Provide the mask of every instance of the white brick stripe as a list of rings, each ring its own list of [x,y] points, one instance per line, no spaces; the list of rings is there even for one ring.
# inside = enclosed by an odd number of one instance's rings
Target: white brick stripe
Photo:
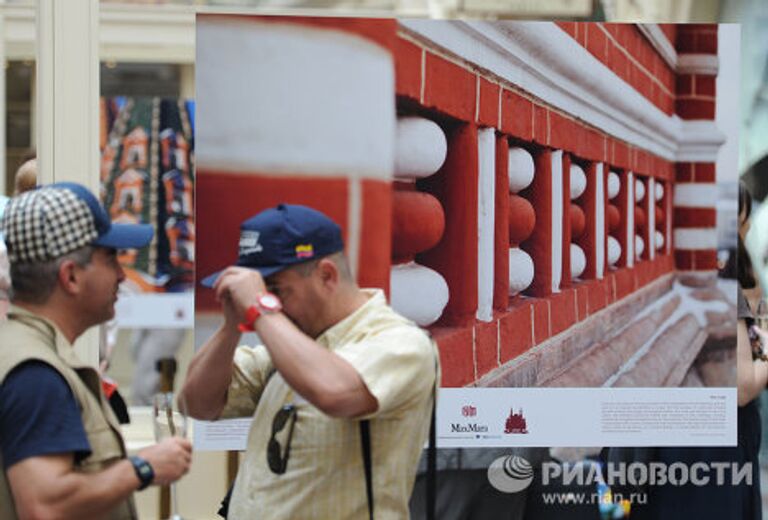
[[[679,183],[675,185],[674,194],[674,207],[715,207],[718,195],[718,189],[716,184],[712,183]]]
[[[674,233],[675,245],[675,249],[680,250],[709,250],[717,248],[717,232],[716,228],[687,228],[683,229],[675,229]]]

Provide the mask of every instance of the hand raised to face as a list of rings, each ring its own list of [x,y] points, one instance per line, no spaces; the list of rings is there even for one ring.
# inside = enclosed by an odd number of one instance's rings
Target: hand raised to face
[[[226,269],[218,278],[213,287],[215,291],[217,301],[221,302],[228,323],[240,323],[244,320],[246,310],[256,303],[258,297],[267,291],[263,278],[259,272],[251,269],[233,266]]]

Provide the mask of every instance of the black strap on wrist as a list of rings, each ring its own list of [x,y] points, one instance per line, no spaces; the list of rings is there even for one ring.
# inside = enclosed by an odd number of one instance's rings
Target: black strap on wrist
[[[130,456],[129,459],[140,482],[138,490],[142,490],[152,484],[155,475],[152,466],[144,459],[138,456]]]

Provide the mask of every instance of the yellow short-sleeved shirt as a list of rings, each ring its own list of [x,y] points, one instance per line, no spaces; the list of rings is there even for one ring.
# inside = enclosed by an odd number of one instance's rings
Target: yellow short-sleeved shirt
[[[230,519],[367,519],[368,511],[358,420],[331,418],[297,395],[274,369],[266,349],[260,346],[254,349],[239,346],[235,356],[235,370],[222,418],[253,416],[246,454],[237,477],[230,507]],[[317,341],[346,359],[357,371],[379,404],[378,410],[370,416],[373,486],[376,519],[408,519],[408,505],[419,457],[429,431],[434,383],[439,372],[435,345],[426,332],[396,313],[387,305],[382,290],[365,290],[371,297],[363,306],[320,336]],[[282,406],[290,403],[296,406],[297,414],[286,472],[280,476],[272,473],[267,463],[267,445],[274,416]],[[284,430],[277,438],[282,444],[286,438]]]

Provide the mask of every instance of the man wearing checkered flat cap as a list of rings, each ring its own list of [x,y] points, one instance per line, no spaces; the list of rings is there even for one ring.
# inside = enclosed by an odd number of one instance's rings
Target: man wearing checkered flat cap
[[[0,518],[137,518],[132,492],[152,484],[165,484],[175,481],[189,470],[192,446],[186,439],[172,438],[140,451],[137,457],[128,457],[116,417],[101,389],[98,373],[92,366],[78,359],[72,345],[86,330],[113,317],[118,285],[126,277],[117,260],[117,250],[147,246],[153,233],[151,226],[112,224],[99,202],[85,187],[72,183],[55,183],[10,199],[0,223],[10,262],[12,290],[8,319],[0,327]]]
[[[237,264],[205,278],[201,284],[213,288],[222,307],[225,322],[192,359],[183,391],[191,415],[208,420],[233,417],[253,417],[246,453],[236,478],[227,519],[405,519],[420,455],[429,432],[439,369],[436,346],[427,333],[388,306],[382,289],[359,289],[346,260],[339,226],[322,213],[304,206],[281,204],[241,223]],[[263,344],[254,348],[238,345],[243,331],[255,331]]]

